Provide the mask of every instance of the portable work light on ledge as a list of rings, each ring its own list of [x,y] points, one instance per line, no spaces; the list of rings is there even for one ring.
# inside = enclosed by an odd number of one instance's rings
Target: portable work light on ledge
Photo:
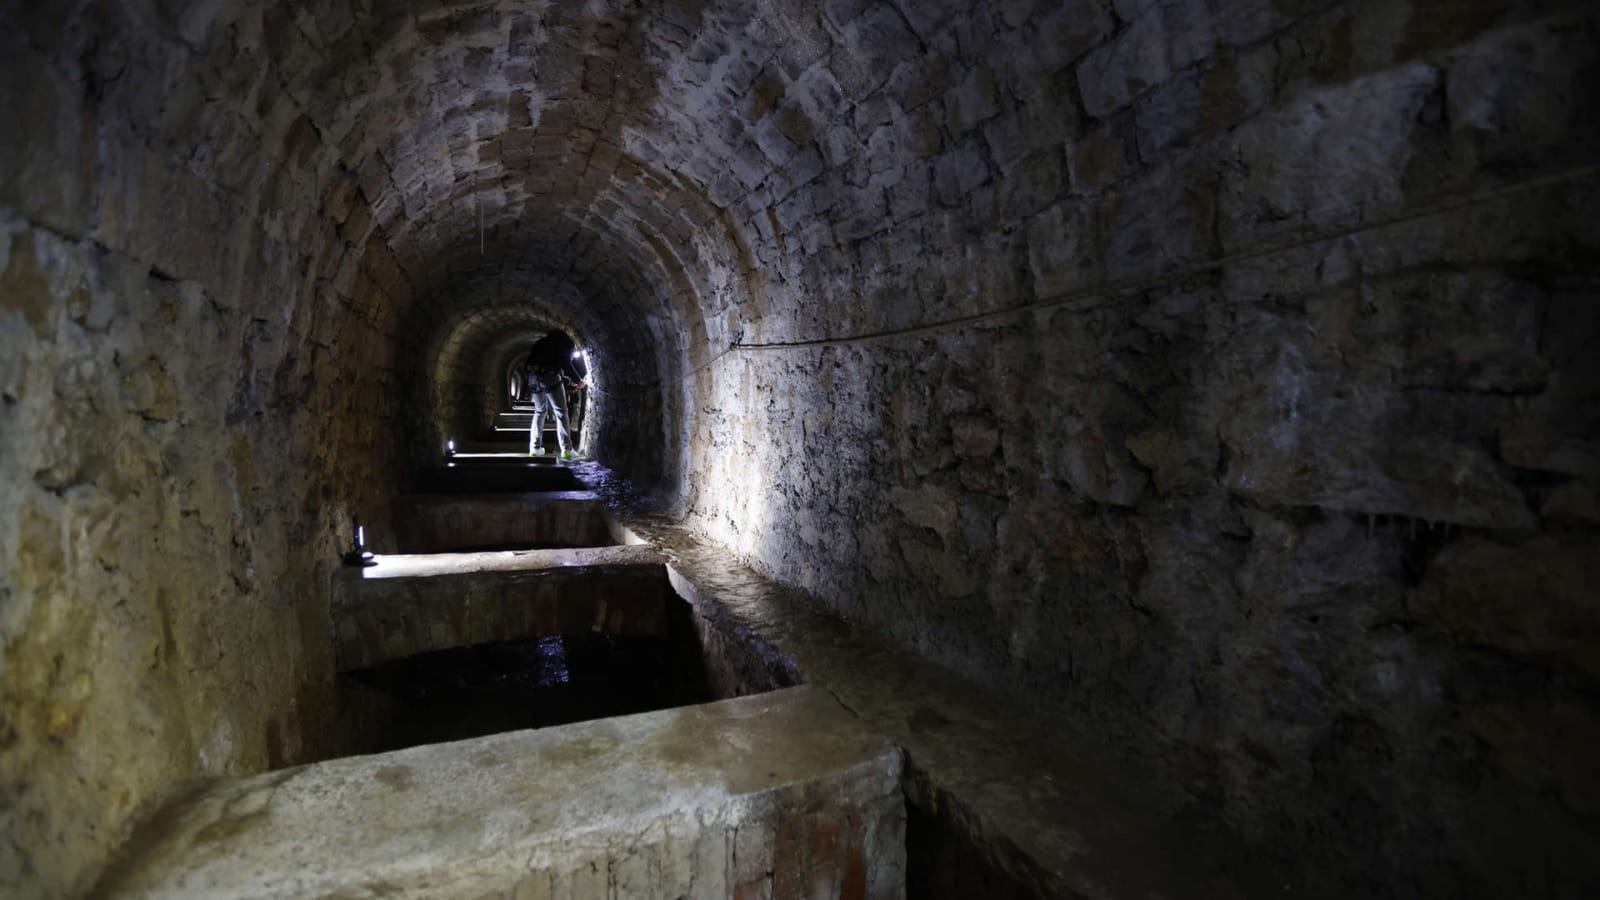
[[[377,565],[375,555],[365,547],[364,534],[364,528],[360,523],[358,518],[353,518],[353,523],[355,527],[355,539],[354,546],[342,556],[344,564],[348,566],[363,567],[369,567]]]

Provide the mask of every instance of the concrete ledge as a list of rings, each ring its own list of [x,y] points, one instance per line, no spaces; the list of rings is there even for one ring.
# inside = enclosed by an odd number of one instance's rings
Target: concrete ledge
[[[641,543],[628,546],[610,546],[532,550],[495,551],[443,554],[389,554],[375,557],[376,566],[360,570],[361,577],[368,580],[403,577],[421,577],[488,572],[530,571],[567,566],[660,565],[665,563],[664,557],[652,547]]]
[[[436,557],[382,557],[377,568],[342,570],[331,605],[336,658],[341,671],[354,670],[413,655],[481,643],[590,632],[632,636],[664,637],[667,633],[667,605],[671,595],[663,567],[648,548],[599,548],[582,550],[463,554]]]
[[[108,882],[107,897],[181,898],[393,897],[438,898],[783,897],[896,899],[904,896],[904,809],[899,787],[901,754],[818,689],[800,688],[735,700],[334,761],[225,782],[169,812],[150,830],[160,833]]]

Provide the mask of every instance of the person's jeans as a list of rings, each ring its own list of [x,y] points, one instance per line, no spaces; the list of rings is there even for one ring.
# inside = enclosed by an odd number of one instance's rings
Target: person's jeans
[[[544,419],[548,415],[553,417],[558,447],[562,453],[568,452],[570,447],[570,438],[567,426],[567,410],[564,386],[559,385],[550,389],[534,388],[531,392],[530,399],[534,406],[529,448],[530,454],[542,444]]]

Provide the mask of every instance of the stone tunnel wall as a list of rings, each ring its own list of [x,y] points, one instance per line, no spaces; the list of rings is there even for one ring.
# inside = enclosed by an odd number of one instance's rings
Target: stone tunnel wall
[[[1595,18],[1564,4],[1074,0],[991,4],[830,2],[796,54],[762,71],[740,110],[767,156],[816,174],[782,195],[761,184],[734,205],[765,272],[767,314],[743,323],[746,347],[713,364],[700,391],[687,503],[706,530],[859,621],[938,661],[1097,733],[1151,765],[1200,809],[1218,809],[1270,852],[1302,861],[1337,896],[1569,896],[1593,886],[1600,790],[1590,756],[1600,736],[1596,702],[1597,424],[1597,178]]]
[[[441,348],[486,271],[510,271],[487,306],[539,287],[550,272],[582,294],[538,309],[596,341],[605,386],[629,400],[627,420],[594,405],[595,447],[637,478],[661,480],[669,405],[637,393],[672,369],[695,334],[677,315],[694,304],[703,259],[727,269],[724,249],[694,231],[712,215],[708,202],[661,172],[645,172],[602,137],[608,104],[587,102],[590,90],[624,93],[612,80],[568,77],[616,65],[620,31],[604,3],[538,10],[519,3],[367,2],[88,3],[0,5],[0,673],[0,892],[32,897],[81,895],[138,818],[197,778],[267,769],[338,751],[327,608],[329,567],[351,539],[351,515],[379,524],[413,464],[439,454],[438,419],[427,420]],[[642,224],[682,246],[657,245],[673,264],[658,264],[649,245],[617,246]]]
[[[172,17],[136,4],[42,4],[0,14],[0,363],[0,704],[0,894],[37,897],[81,895],[134,821],[191,779],[263,770],[329,752],[334,684],[326,597],[337,553],[352,540],[351,514],[382,522],[399,462],[391,359],[396,341],[384,312],[403,285],[374,279],[376,253],[358,274],[353,249],[372,222],[359,195],[332,193],[332,155],[240,33],[223,59],[199,56],[205,10]]]
[[[292,763],[328,731],[327,568],[357,511],[376,523],[410,463],[438,453],[431,356],[483,270],[553,272],[580,296],[555,305],[599,352],[595,450],[782,579],[809,587],[849,617],[1137,753],[1203,809],[1217,807],[1270,849],[1346,875],[1346,894],[1514,894],[1529,884],[1574,885],[1600,791],[1578,751],[1596,743],[1593,598],[1582,590],[1596,554],[1595,333],[1595,20],[1578,1],[1105,0],[515,3],[510,0],[89,3],[0,5],[0,511],[0,700],[0,875],[14,893],[66,894],[84,886],[139,812],[190,778]]]

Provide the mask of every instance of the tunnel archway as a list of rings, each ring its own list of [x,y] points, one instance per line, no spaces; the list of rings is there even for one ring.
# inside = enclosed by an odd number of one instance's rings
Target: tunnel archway
[[[656,14],[672,19],[701,14],[697,4],[670,4],[650,15],[626,4],[532,10],[501,1],[418,13],[383,13],[335,36],[288,26],[277,9],[244,10],[237,29],[266,43],[275,59],[317,52],[311,44],[360,45],[359,53],[332,52],[316,74],[285,71],[288,90],[304,112],[287,123],[286,140],[299,163],[330,191],[324,204],[347,248],[327,288],[338,297],[375,288],[375,313],[392,322],[394,371],[405,410],[393,420],[414,461],[438,450],[442,436],[424,413],[439,404],[436,354],[449,344],[457,321],[492,303],[515,305],[536,296],[551,319],[585,335],[609,381],[594,390],[595,454],[670,496],[683,492],[695,386],[684,379],[741,329],[742,307],[764,291],[750,276],[755,264],[740,230],[705,185],[726,154],[702,125],[663,118],[662,91],[711,90],[733,73],[665,71],[663,64],[682,49],[646,26]],[[476,82],[473,102],[461,105],[442,85]],[[626,422],[603,412],[620,404],[630,411]],[[718,27],[740,28],[751,20],[737,16]]]
[[[564,327],[597,354],[590,451],[696,530],[845,619],[989,689],[1106,733],[1182,792],[1283,851],[1315,845],[1358,895],[1376,871],[1419,893],[1432,877],[1518,894],[1497,842],[1563,840],[1529,870],[1569,882],[1594,844],[1574,827],[1597,803],[1569,736],[1596,730],[1589,570],[1596,555],[1593,312],[1595,14],[1575,1],[1482,4],[1446,25],[1428,3],[1044,0],[1012,3],[418,0],[147,2],[0,3],[0,487],[0,696],[6,700],[0,779],[13,845],[0,848],[0,878],[23,871],[29,894],[80,888],[138,817],[188,779],[283,767],[335,729],[325,598],[356,520],[381,523],[410,471],[484,417],[502,356],[535,327]]]
[[[513,367],[530,346],[551,329],[582,335],[576,326],[560,318],[561,307],[544,298],[549,294],[527,294],[509,297],[497,291],[488,305],[474,308],[463,304],[453,324],[441,324],[437,347],[428,351],[433,361],[428,367],[423,434],[415,463],[420,466],[436,461],[444,440],[492,440],[496,415],[510,410],[508,386]],[[559,289],[561,284],[550,281],[546,287]],[[532,287],[528,282],[519,282],[518,287]],[[625,423],[621,428],[635,427],[634,423]]]

